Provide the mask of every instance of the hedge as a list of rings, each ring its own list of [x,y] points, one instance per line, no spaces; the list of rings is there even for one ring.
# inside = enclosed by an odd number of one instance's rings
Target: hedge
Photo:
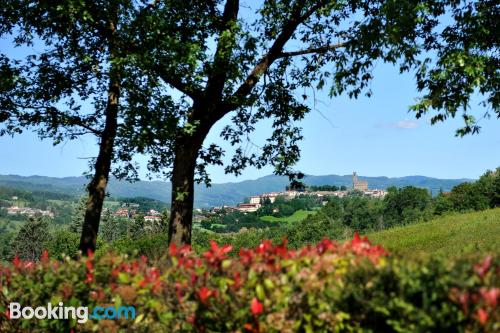
[[[499,332],[500,265],[497,257],[490,256],[473,262],[469,259],[451,261],[441,257],[423,259],[415,263],[389,254],[382,247],[371,245],[369,241],[355,234],[354,239],[341,244],[325,239],[314,246],[307,246],[297,250],[287,250],[286,243],[275,245],[266,240],[254,249],[241,249],[236,257],[227,256],[232,247],[212,242],[210,249],[201,255],[196,255],[189,247],[177,248],[172,246],[167,257],[152,262],[145,257],[137,258],[110,254],[102,256],[60,261],[48,258],[46,251],[39,262],[23,262],[17,258],[0,266],[0,331],[13,332],[49,331],[54,332],[119,332],[415,332]],[[102,320],[90,320],[82,324],[74,320],[9,320],[9,302],[18,302],[25,306],[37,307],[49,303],[75,306],[132,305],[137,309],[136,319]]]

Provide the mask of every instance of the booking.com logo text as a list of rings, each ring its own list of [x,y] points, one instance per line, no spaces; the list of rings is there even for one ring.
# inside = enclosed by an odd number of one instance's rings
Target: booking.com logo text
[[[9,317],[11,320],[20,319],[73,319],[82,324],[87,322],[89,320],[95,320],[108,319],[112,320],[124,318],[132,320],[136,318],[136,311],[134,306],[126,306],[112,307],[114,306],[105,307],[97,306],[91,310],[87,307],[64,306],[63,302],[59,302],[55,307],[50,303],[45,306],[39,306],[35,308],[27,306],[22,307],[20,303],[13,302],[9,304]]]

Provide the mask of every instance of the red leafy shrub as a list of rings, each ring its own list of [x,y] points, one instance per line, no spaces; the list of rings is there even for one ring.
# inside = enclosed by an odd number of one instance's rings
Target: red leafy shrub
[[[500,268],[496,259],[489,257],[480,262],[460,261],[452,262],[443,258],[425,259],[420,262],[410,262],[391,256],[380,246],[374,246],[365,238],[361,238],[356,234],[353,240],[342,244],[325,239],[314,246],[307,246],[297,250],[287,250],[285,241],[277,246],[266,240],[254,249],[241,249],[237,257],[228,256],[231,246],[212,243],[208,251],[198,257],[187,247],[169,249],[170,257],[150,264],[145,257],[134,259],[110,255],[97,259],[90,257],[75,261],[68,260],[61,262],[49,259],[47,253],[39,263],[24,262],[15,257],[14,262],[0,266],[0,331],[30,331],[37,328],[46,331],[116,331],[123,329],[134,331],[261,332],[326,332],[367,330],[389,332],[404,331],[495,331],[499,329],[499,294]],[[66,305],[79,306],[128,305],[135,306],[138,318],[100,321],[92,320],[80,325],[76,321],[54,320],[7,320],[9,302],[18,302],[25,306],[36,306],[62,302]]]

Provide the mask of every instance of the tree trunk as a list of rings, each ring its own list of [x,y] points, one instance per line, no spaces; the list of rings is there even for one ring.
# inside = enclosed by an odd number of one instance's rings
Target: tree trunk
[[[173,244],[180,246],[187,244],[191,244],[192,222],[192,216],[194,200],[194,176],[197,157],[203,141],[204,135],[203,138],[195,138],[179,140],[176,148],[171,181],[172,186],[171,212],[169,221],[168,238],[169,244]]]
[[[100,219],[111,167],[113,156],[113,148],[117,130],[117,125],[120,85],[117,70],[111,69],[107,106],[105,112],[106,119],[104,129],[101,138],[98,156],[95,165],[95,171],[92,179],[87,188],[89,196],[87,202],[84,221],[79,248],[83,255],[87,255],[89,251],[95,251]]]

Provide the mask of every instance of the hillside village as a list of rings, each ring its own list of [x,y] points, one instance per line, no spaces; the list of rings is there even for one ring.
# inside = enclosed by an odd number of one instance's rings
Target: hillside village
[[[229,212],[238,211],[244,213],[248,213],[255,212],[266,204],[273,204],[279,196],[287,200],[291,200],[305,195],[318,198],[325,198],[322,204],[326,204],[326,197],[336,197],[343,198],[354,193],[361,193],[367,197],[376,198],[383,198],[388,192],[382,189],[369,189],[367,180],[360,180],[355,171],[352,176],[352,188],[329,186],[311,186],[298,189],[292,189],[288,188],[283,191],[264,193],[258,195],[250,196],[247,200],[234,206],[226,205],[213,207],[207,210],[203,209],[194,209],[193,218],[196,221],[202,221],[208,216],[216,214],[222,210]],[[139,215],[143,215],[144,222],[157,222],[161,220],[162,213],[156,209],[146,209],[137,203],[129,202],[120,202],[119,207],[107,208],[103,209],[102,215],[111,212],[114,217],[118,218],[131,219],[135,218]],[[21,203],[20,204],[17,196],[11,196],[11,207],[5,207],[8,216],[24,215],[29,217],[40,216],[48,217],[53,219],[57,213],[52,208],[44,209],[33,208]],[[338,190],[323,190],[323,188],[335,188]]]
[[[101,215],[103,216],[111,211],[111,215],[117,218],[133,219],[139,215],[143,216],[144,221],[149,222],[156,222],[161,220],[162,213],[155,209],[148,209],[136,203],[121,202],[118,208],[104,208]],[[11,205],[8,207],[0,207],[0,208],[6,211],[7,216],[24,216],[31,217],[40,216],[54,219],[58,212],[57,205],[55,205],[46,209],[42,209],[30,207],[30,203],[19,199],[17,196],[12,196],[9,201]],[[70,205],[71,202],[67,201]]]
[[[306,187],[303,189],[289,189],[279,192],[273,192],[252,196],[249,199],[247,203],[241,203],[234,207],[230,206],[215,207],[212,209],[216,211],[223,209],[231,211],[250,212],[255,212],[266,203],[274,203],[277,197],[282,197],[286,200],[293,199],[302,195],[306,195],[319,198],[330,197],[336,197],[343,198],[354,192],[360,192],[364,195],[373,198],[382,198],[387,195],[387,191],[382,189],[369,189],[367,180],[359,180],[356,172],[353,172],[352,179],[352,188],[348,189],[332,191],[311,191]],[[328,201],[323,201],[324,205]]]

